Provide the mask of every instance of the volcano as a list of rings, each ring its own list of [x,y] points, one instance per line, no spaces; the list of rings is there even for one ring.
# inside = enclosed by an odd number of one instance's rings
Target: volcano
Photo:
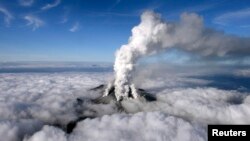
[[[77,124],[79,122],[88,118],[93,118],[100,117],[104,115],[108,115],[118,113],[129,113],[129,110],[128,112],[126,106],[122,103],[131,100],[135,100],[139,102],[153,102],[157,100],[156,96],[150,93],[145,90],[140,88],[136,89],[138,97],[133,97],[131,88],[129,88],[129,93],[128,98],[117,101],[115,94],[115,87],[111,86],[108,92],[108,94],[104,94],[106,89],[107,89],[107,85],[103,84],[99,85],[99,86],[89,89],[89,93],[90,92],[98,93],[101,96],[91,99],[82,98],[80,97],[76,98],[74,106],[75,108],[75,112],[78,118],[70,122],[63,128],[67,133],[71,133]],[[110,111],[106,112],[103,108],[103,107],[107,107],[111,107],[112,111]]]
[[[155,96],[152,94],[143,89],[140,88],[136,89],[138,97],[134,97],[132,94],[132,90],[130,86],[129,88],[129,92],[128,97],[130,99],[138,99],[139,101],[148,102],[156,101],[157,100]],[[93,100],[92,101],[97,104],[100,103],[107,104],[111,102],[112,101],[116,101],[115,91],[115,87],[114,86],[110,86],[112,87],[110,88],[107,95],[102,95],[102,96],[97,98]],[[100,85],[94,88],[90,89],[90,91],[99,91],[100,93],[104,93],[107,86],[103,84],[101,85]],[[127,100],[125,99],[121,99],[117,102],[120,102],[124,100]]]

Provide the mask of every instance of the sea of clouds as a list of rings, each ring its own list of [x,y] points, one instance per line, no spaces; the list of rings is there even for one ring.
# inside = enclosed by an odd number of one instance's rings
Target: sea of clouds
[[[101,94],[88,90],[101,84],[107,84],[113,77],[113,72],[108,71],[78,72],[72,72],[34,73],[30,72],[14,73],[0,73],[0,137],[6,141],[84,141],[118,141],[116,140],[126,141],[130,140],[163,141],[169,140],[176,141],[190,140],[191,141],[200,141],[207,140],[207,124],[250,124],[250,94],[247,87],[241,92],[242,88],[236,89],[226,89],[209,85],[215,81],[222,83],[228,83],[220,80],[205,79],[201,76],[209,76],[217,74],[227,74],[236,77],[242,77],[247,78],[249,69],[230,69],[225,67],[215,68],[198,67],[184,68],[164,67],[164,64],[154,65],[148,65],[138,66],[133,78],[133,81],[137,88],[142,88],[158,97],[156,102],[143,102],[131,99],[121,103],[125,110],[124,112],[119,112],[113,104],[103,105],[86,104],[88,109],[94,109],[99,113],[97,117],[93,118],[88,118],[77,123],[72,133],[68,134],[63,128],[68,123],[78,118],[75,109],[76,98],[91,99],[99,96]]]

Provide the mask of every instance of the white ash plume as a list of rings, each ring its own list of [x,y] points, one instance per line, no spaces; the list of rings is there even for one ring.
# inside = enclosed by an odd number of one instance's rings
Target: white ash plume
[[[129,96],[129,92],[134,86],[131,82],[131,77],[136,63],[138,59],[148,55],[152,55],[161,52],[166,51],[170,48],[177,48],[186,51],[192,52],[200,55],[201,56],[216,56],[220,57],[227,56],[240,56],[249,55],[250,51],[250,38],[242,38],[230,35],[227,35],[222,32],[217,31],[212,29],[206,28],[204,26],[202,17],[194,13],[183,13],[180,17],[180,21],[176,23],[164,21],[161,17],[161,15],[153,12],[154,11],[145,11],[141,16],[141,23],[132,29],[132,35],[129,39],[128,44],[122,45],[120,49],[116,52],[116,57],[114,66],[115,76],[114,87],[115,85],[115,94],[118,101]],[[136,92],[134,91],[133,95],[136,97]]]

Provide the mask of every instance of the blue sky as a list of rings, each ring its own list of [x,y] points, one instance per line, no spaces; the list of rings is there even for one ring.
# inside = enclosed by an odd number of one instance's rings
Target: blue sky
[[[206,26],[223,31],[227,34],[234,34],[238,36],[250,37],[250,0],[157,0],[0,0],[0,61],[97,61],[112,62],[114,59],[114,53],[122,44],[126,44],[131,32],[131,28],[140,22],[140,14],[144,11],[149,9],[161,13],[164,19],[171,21],[177,21],[181,12],[193,12],[197,13],[203,17]]]

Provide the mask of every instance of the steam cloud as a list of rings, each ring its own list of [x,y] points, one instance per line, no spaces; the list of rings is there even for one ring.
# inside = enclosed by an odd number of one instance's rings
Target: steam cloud
[[[141,23],[137,26],[132,29],[132,35],[129,39],[128,45],[122,45],[120,49],[116,52],[116,58],[114,66],[115,74],[115,79],[114,83],[115,87],[115,92],[117,100],[127,97],[131,87],[133,96],[136,97],[136,91],[133,92],[134,86],[131,82],[131,77],[136,63],[138,59],[148,55],[152,55],[161,52],[166,51],[171,48],[175,48],[190,52],[195,53],[201,56],[214,56],[223,57],[243,55],[244,56],[250,53],[250,38],[242,38],[231,35],[227,35],[221,32],[215,30],[204,27],[203,20],[199,15],[192,13],[183,13],[180,18],[180,21],[177,23],[166,22],[162,19],[160,14],[155,13],[152,11],[145,11],[141,16]]]

